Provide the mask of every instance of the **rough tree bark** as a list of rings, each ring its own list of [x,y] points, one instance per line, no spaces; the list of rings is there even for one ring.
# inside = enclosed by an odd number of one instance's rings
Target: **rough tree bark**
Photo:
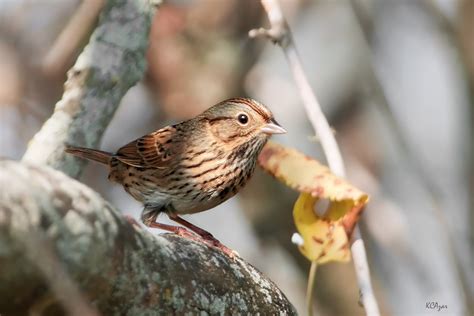
[[[0,252],[0,314],[24,314],[40,305],[43,312],[53,309],[57,303],[54,299],[48,300],[45,289],[51,286],[45,280],[45,267],[41,267],[48,252],[42,249],[44,244],[52,246],[51,255],[60,263],[86,296],[103,315],[132,315],[201,313],[208,314],[233,314],[292,315],[297,313],[284,295],[276,286],[253,267],[239,258],[231,259],[219,251],[198,243],[170,234],[156,236],[143,229],[133,226],[96,193],[84,185],[48,167],[36,166],[10,161],[0,161]]]

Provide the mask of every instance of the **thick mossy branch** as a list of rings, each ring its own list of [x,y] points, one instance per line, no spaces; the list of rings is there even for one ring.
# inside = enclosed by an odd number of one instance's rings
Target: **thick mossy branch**
[[[148,37],[155,8],[156,1],[148,0],[108,0],[102,11],[98,24],[92,35],[88,44],[80,55],[72,69],[68,73],[68,77],[62,99],[56,104],[54,113],[32,140],[23,160],[32,163],[49,165],[75,178],[79,177],[85,162],[64,153],[64,144],[71,144],[88,147],[96,147],[125,93],[143,77],[146,69],[146,60],[145,56],[148,45]]]
[[[254,268],[239,258],[231,259],[217,250],[170,234],[158,236],[133,226],[96,193],[80,183],[50,168],[9,161],[0,161],[0,286],[0,314],[25,314],[40,305],[43,311],[52,310],[57,303],[54,296],[48,300],[52,281],[45,277],[48,267],[40,266],[45,262],[54,262],[64,270],[85,296],[104,315],[135,315],[199,313],[203,311],[209,314],[259,314],[266,315],[284,314],[293,315],[295,311],[282,292],[270,281]],[[42,260],[43,256],[49,256],[49,260]]]

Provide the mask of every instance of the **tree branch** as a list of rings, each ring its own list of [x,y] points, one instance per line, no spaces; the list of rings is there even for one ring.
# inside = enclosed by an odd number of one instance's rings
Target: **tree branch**
[[[55,76],[62,75],[67,68],[66,67],[74,60],[72,59],[80,46],[92,30],[93,26],[95,24],[105,2],[105,0],[83,0],[82,2],[71,17],[67,24],[58,36],[41,63],[41,67],[44,73]]]
[[[0,188],[0,267],[0,314],[26,314],[33,306],[44,305],[44,291],[51,285],[43,270],[51,267],[42,267],[38,259],[47,256],[49,252],[43,252],[35,240],[43,240],[51,244],[51,258],[40,261],[50,264],[54,258],[55,265],[62,268],[103,315],[133,315],[186,313],[197,314],[204,311],[210,314],[256,314],[271,315],[278,314],[295,315],[295,311],[284,295],[276,286],[253,267],[239,258],[231,259],[217,250],[172,234],[156,236],[130,224],[93,190],[51,168],[9,161],[0,161]],[[42,309],[50,311],[57,303],[53,300]]]
[[[89,147],[96,147],[99,143],[103,133],[113,116],[124,94],[143,77],[146,67],[145,55],[148,45],[148,37],[155,5],[157,1],[149,0],[108,0],[102,11],[98,24],[91,37],[89,43],[80,55],[72,69],[68,73],[68,78],[65,84],[65,90],[61,100],[56,104],[54,113],[43,126],[31,141],[23,160],[32,163],[49,165],[75,178],[79,176],[86,162],[64,153],[64,144],[71,144]]]
[[[305,74],[289,27],[284,17],[281,9],[278,0],[261,0],[263,6],[268,16],[270,22],[271,28],[267,29],[262,28],[249,31],[249,37],[256,37],[263,36],[268,38],[282,48],[287,59],[303,101],[304,106],[310,121],[315,131],[319,138],[329,166],[332,172],[338,176],[345,177],[345,169],[342,157],[336,141],[331,129]],[[361,300],[366,311],[367,315],[380,315],[378,305],[372,287],[364,243],[361,237],[359,228],[356,226],[351,237],[351,251],[361,295]]]

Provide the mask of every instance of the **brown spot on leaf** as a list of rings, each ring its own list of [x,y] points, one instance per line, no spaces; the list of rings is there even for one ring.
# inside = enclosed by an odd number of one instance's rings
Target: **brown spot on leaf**
[[[339,247],[339,249],[337,250],[342,251],[348,250],[348,248],[349,248],[347,243],[343,244]]]
[[[323,244],[324,242],[324,240],[316,237],[314,236],[312,236],[312,240],[317,243],[319,244]]]
[[[343,217],[342,222],[343,225],[347,235],[351,236],[355,226],[357,223],[364,208],[364,204],[360,204],[355,206]]]
[[[325,254],[327,254],[325,250],[323,249],[318,258],[319,259],[325,256],[327,255]]]

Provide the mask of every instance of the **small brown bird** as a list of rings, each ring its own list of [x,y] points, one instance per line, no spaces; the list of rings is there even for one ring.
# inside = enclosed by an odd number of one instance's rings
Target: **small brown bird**
[[[159,213],[166,213],[170,218],[198,234],[206,241],[215,246],[222,246],[210,233],[182,219],[179,215],[201,212],[214,207],[235,195],[247,182],[253,173],[258,155],[270,136],[287,132],[274,120],[272,113],[262,104],[249,98],[232,98],[219,103],[194,118],[172,126],[168,126],[139,138],[122,147],[115,154],[93,149],[68,146],[65,151],[79,157],[96,161],[110,167],[109,180],[122,184],[125,190],[144,205],[141,219],[145,225],[189,236],[190,233],[183,228],[156,222]]]

